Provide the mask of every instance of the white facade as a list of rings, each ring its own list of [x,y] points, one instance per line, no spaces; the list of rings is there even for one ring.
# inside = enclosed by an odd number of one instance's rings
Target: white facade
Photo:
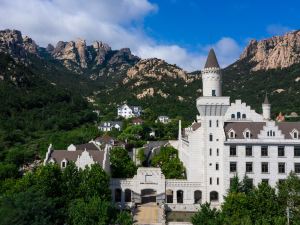
[[[167,116],[158,116],[157,121],[159,121],[161,123],[166,124],[170,122],[170,118]]]
[[[157,170],[156,178],[151,182],[144,181],[148,173],[152,173],[151,168],[138,169],[138,175],[132,179],[113,181],[111,187],[113,193],[117,187],[123,190],[128,188],[138,196],[144,196],[140,188],[148,188],[155,189],[160,196],[156,201],[162,203],[162,198],[170,210],[189,211],[196,211],[199,207],[199,203],[210,202],[212,207],[220,207],[230,187],[230,180],[236,175],[242,180],[246,174],[254,185],[267,181],[273,187],[281,180],[285,179],[292,170],[300,175],[300,122],[287,122],[277,123],[271,120],[270,115],[271,106],[266,98],[262,106],[263,115],[257,113],[240,100],[230,103],[230,97],[222,96],[221,81],[221,72],[213,50],[209,54],[203,73],[203,96],[197,99],[196,104],[199,114],[196,121],[190,126],[182,130],[180,121],[179,124],[178,141],[174,141],[170,144],[178,149],[180,158],[186,169],[187,180],[168,180]],[[140,202],[140,199],[133,198],[133,202]],[[173,193],[172,198],[169,193]]]
[[[137,106],[129,106],[126,104],[123,105],[119,107],[118,106],[117,112],[119,117],[122,117],[127,119],[130,118],[134,117],[138,117],[140,116],[142,111],[141,107]]]

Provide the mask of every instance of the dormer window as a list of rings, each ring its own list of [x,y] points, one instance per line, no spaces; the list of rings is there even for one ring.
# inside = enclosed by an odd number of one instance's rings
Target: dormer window
[[[229,138],[235,138],[235,131],[234,130],[230,130],[229,133]]]
[[[245,138],[248,139],[252,138],[251,137],[251,133],[250,130],[246,129],[243,133]]]
[[[67,165],[67,160],[65,159],[61,161],[61,168],[65,168]]]
[[[270,130],[267,132],[267,136],[271,136],[269,137],[275,136],[275,131]]]
[[[291,134],[292,138],[295,139],[299,139],[299,134],[298,130],[294,129]]]
[[[241,113],[239,112],[237,112],[237,119],[240,119],[241,117]]]
[[[246,119],[246,114],[242,114],[242,118],[245,119]]]
[[[235,114],[231,114],[231,119],[235,119]]]

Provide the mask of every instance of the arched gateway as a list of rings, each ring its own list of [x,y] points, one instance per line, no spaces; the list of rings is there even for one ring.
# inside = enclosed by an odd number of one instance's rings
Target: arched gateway
[[[152,189],[145,189],[141,190],[141,203],[143,204],[152,202],[156,202],[156,197],[157,193],[156,190]]]

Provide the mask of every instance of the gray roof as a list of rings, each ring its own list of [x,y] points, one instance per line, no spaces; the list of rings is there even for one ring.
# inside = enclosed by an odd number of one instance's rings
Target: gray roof
[[[99,148],[93,143],[84,143],[86,144],[74,145],[76,146],[76,150],[86,150],[84,149],[89,150],[99,150]]]
[[[285,139],[292,139],[292,137],[290,133],[295,129],[299,132],[300,132],[300,122],[280,122],[276,124],[285,136]]]
[[[50,155],[49,159],[53,159],[56,163],[60,164],[63,159],[65,159],[68,161],[74,161],[74,163],[77,159],[79,155],[80,156],[84,150],[69,151],[65,150],[53,150]],[[94,161],[100,164],[102,164],[102,163],[104,159],[104,151],[94,150],[87,150],[90,155],[92,156]]]
[[[207,59],[206,63],[205,64],[204,68],[211,68],[215,67],[216,68],[220,68],[219,64],[214,51],[213,49],[210,49]]]
[[[225,123],[224,128],[226,137],[229,138],[228,133],[231,129],[233,129],[236,135],[235,139],[244,139],[243,131],[244,133],[245,129],[249,129],[251,133],[251,138],[256,139],[257,139],[258,135],[265,125],[267,123],[263,122],[227,122],[229,123]]]
[[[226,122],[224,126],[225,133],[227,138],[229,138],[228,133],[230,129],[234,130],[236,135],[235,139],[244,139],[244,137],[243,133],[245,129],[249,129],[251,133],[251,138],[253,139],[257,139],[260,132],[266,124],[265,122]],[[279,130],[281,130],[282,134],[284,134],[285,139],[292,139],[292,137],[290,133],[295,129],[299,131],[300,133],[300,122],[281,122],[275,124],[277,125]]]
[[[200,126],[201,128],[201,123],[196,122],[192,124],[192,127],[193,131],[197,130]]]

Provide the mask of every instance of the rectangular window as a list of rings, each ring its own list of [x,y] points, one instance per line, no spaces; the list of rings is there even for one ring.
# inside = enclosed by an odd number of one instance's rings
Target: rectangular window
[[[209,141],[212,142],[213,140],[213,135],[211,133],[209,136]]]
[[[247,186],[252,187],[253,187],[253,179],[249,178],[246,179]]]
[[[210,185],[212,185],[212,178],[210,176]]]
[[[212,96],[216,96],[216,90],[212,90]]]
[[[210,156],[212,156],[212,149],[210,147],[209,152]]]
[[[278,157],[284,157],[285,155],[285,151],[284,146],[279,146],[278,149]]]
[[[212,122],[213,121],[209,120],[209,127],[212,127]]]
[[[269,183],[269,179],[262,179],[262,183],[270,184]]]
[[[294,146],[294,156],[296,157],[300,157],[300,146]]]
[[[264,173],[268,173],[269,172],[268,163],[266,162],[262,162],[261,165],[261,172]]]
[[[252,146],[246,146],[246,156],[252,156]]]
[[[246,162],[246,173],[252,173],[253,171],[253,163],[251,162]]]
[[[217,185],[219,185],[219,178],[217,178]]]
[[[219,170],[219,165],[220,164],[216,163],[216,170]]]
[[[262,146],[261,149],[261,156],[264,156],[262,157],[268,156],[268,147],[266,146]]]
[[[298,174],[300,173],[300,163],[295,163],[294,166],[294,172]]]
[[[219,149],[217,147],[217,156],[219,156]]]
[[[230,156],[236,156],[236,146],[230,146]]]
[[[230,172],[236,172],[237,170],[237,163],[235,162],[230,162]]]
[[[285,173],[285,163],[278,163],[278,173]]]

